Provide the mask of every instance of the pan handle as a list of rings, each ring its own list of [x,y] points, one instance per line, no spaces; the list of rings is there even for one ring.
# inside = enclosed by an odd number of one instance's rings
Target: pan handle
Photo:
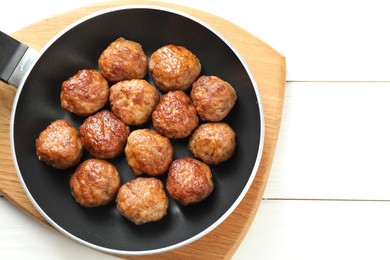
[[[6,34],[0,31],[0,80],[17,87],[19,86],[24,76],[27,72],[34,62],[37,56],[37,52],[29,47]]]

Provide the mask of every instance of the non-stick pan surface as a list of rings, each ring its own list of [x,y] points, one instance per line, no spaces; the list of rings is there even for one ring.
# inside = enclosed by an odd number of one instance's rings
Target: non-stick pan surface
[[[100,13],[78,23],[61,34],[46,47],[32,69],[18,92],[13,112],[13,124],[11,131],[14,157],[18,174],[27,193],[33,203],[44,217],[55,227],[65,234],[82,243],[101,250],[121,254],[143,254],[160,252],[180,246],[199,238],[214,228],[232,212],[246,193],[254,177],[259,164],[262,149],[263,131],[262,110],[255,82],[238,54],[210,28],[187,16],[171,10],[149,7],[127,7]],[[203,202],[189,206],[182,206],[170,198],[170,204],[167,215],[160,221],[137,226],[127,220],[117,212],[115,201],[106,206],[94,208],[85,208],[78,205],[72,197],[69,187],[69,178],[75,168],[64,170],[55,170],[38,160],[35,151],[35,140],[41,131],[56,119],[66,119],[77,128],[82,124],[84,118],[76,116],[62,109],[59,100],[62,82],[82,69],[98,69],[97,60],[103,50],[119,36],[141,43],[148,58],[159,47],[171,43],[184,46],[196,54],[202,65],[201,75],[215,75],[231,83],[238,95],[238,102],[225,120],[237,133],[237,146],[234,156],[229,160],[217,166],[211,166],[215,187],[213,193]],[[123,183],[135,178],[123,155],[109,161],[116,165]],[[174,148],[174,158],[192,156],[187,148],[188,139],[172,141]],[[152,128],[151,122],[141,128]],[[150,75],[145,78],[153,85]],[[90,156],[85,151],[83,160]],[[166,177],[159,177],[164,183]]]

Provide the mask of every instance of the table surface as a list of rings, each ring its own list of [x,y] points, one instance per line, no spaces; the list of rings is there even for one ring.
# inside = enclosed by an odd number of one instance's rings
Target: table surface
[[[226,0],[166,0],[164,1],[198,9],[217,15],[234,23],[266,42],[285,56],[287,63],[287,77],[285,103],[280,135],[271,172],[262,203],[248,234],[232,259],[390,259],[387,239],[390,233],[390,165],[388,157],[390,150],[390,122],[388,118],[390,90],[390,39],[388,32],[390,18],[385,0],[359,1],[324,1],[294,0],[257,1],[247,0],[234,1]],[[0,196],[0,259],[114,259],[114,257],[92,250],[71,240],[30,218],[6,200]],[[3,6],[0,18],[0,30],[9,34],[32,23],[71,9],[102,1],[86,0],[48,1],[36,0],[32,1],[7,1]]]

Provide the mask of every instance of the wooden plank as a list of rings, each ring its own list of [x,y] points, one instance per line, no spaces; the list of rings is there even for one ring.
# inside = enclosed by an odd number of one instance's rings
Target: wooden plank
[[[48,228],[45,224],[37,223],[36,219],[29,217],[28,215],[22,214],[20,210],[4,198],[0,198],[0,221],[1,225],[0,240],[0,259],[30,259],[51,260],[78,259],[108,260],[119,259],[117,257],[105,254],[84,246],[64,236],[60,233]]]
[[[390,144],[390,122],[387,118],[390,110],[388,99],[390,95],[390,82],[347,82],[343,83],[331,82],[288,82],[286,87],[285,106],[280,136],[272,173],[270,177],[264,197],[269,198],[335,199],[362,200],[390,200],[390,191],[389,187],[390,179],[390,166],[388,157]]]
[[[264,200],[261,205],[260,214],[257,214],[255,224],[250,229],[243,245],[258,245],[254,258],[252,249],[244,246],[240,247],[234,256],[233,260],[245,259],[293,259],[308,260],[351,259],[358,260],[375,259],[379,260],[390,259],[390,252],[388,248],[388,238],[390,231],[389,219],[390,215],[390,202],[344,201],[336,201],[316,200],[312,201],[302,200]]]
[[[154,4],[174,8],[192,15],[212,26],[229,40],[240,52],[250,67],[255,78],[259,84],[265,115],[265,142],[262,160],[256,177],[250,189],[245,197],[233,214],[224,222],[212,232],[192,244],[170,252],[158,255],[160,258],[169,259],[173,257],[186,257],[195,255],[199,257],[230,258],[237,248],[245,235],[257,211],[269,174],[273,158],[275,146],[277,142],[284,96],[285,70],[285,58],[262,41],[233,24],[216,16],[189,8],[151,1],[110,1],[65,13],[45,20],[15,32],[13,36],[21,41],[38,50],[57,33],[72,22],[93,12],[115,6],[126,4]],[[1,99],[6,101],[0,123],[5,125],[0,136],[0,144],[5,145],[0,148],[0,160],[5,167],[0,176],[0,190],[7,198],[28,213],[46,223],[33,207],[27,199],[16,176],[12,165],[9,148],[9,118],[12,100],[16,90],[1,83],[0,93]],[[149,259],[150,255],[142,258]]]

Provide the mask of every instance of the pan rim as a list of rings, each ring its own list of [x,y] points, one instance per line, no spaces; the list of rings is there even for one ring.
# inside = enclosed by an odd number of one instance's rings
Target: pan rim
[[[176,249],[189,244],[199,239],[212,231],[231,215],[243,199],[251,186],[259,168],[264,144],[265,132],[264,113],[259,90],[256,82],[249,67],[238,51],[232,46],[228,40],[212,27],[197,18],[186,13],[175,9],[154,5],[126,5],[116,7],[103,9],[103,10],[90,14],[76,21],[59,32],[41,49],[34,62],[24,76],[19,87],[18,87],[12,107],[10,125],[10,143],[13,162],[19,180],[28,198],[40,215],[53,227],[58,231],[73,240],[91,248],[107,253],[121,255],[146,255],[162,253]],[[39,205],[32,196],[27,186],[24,181],[22,174],[20,170],[16,154],[14,138],[14,122],[19,99],[25,83],[29,75],[36,64],[49,47],[63,35],[71,29],[84,22],[95,17],[117,11],[128,10],[131,9],[145,9],[161,11],[176,14],[193,21],[199,24],[209,30],[226,44],[233,52],[237,57],[248,74],[256,95],[257,106],[260,117],[260,135],[259,146],[253,168],[248,180],[240,194],[226,212],[213,223],[201,232],[187,239],[172,245],[155,249],[135,251],[121,250],[109,248],[97,245],[82,239],[72,234],[63,228],[48,216],[44,210]]]

